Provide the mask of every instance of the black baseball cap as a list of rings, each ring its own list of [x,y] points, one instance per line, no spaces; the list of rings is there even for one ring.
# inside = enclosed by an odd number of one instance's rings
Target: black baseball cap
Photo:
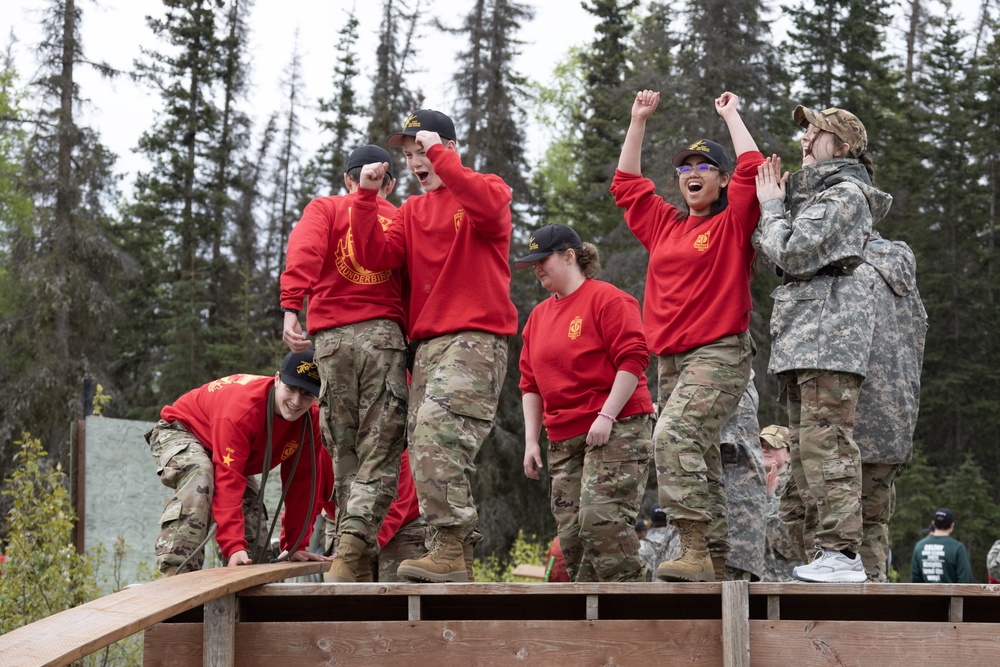
[[[314,349],[310,348],[300,353],[289,352],[283,360],[279,373],[280,379],[284,384],[301,388],[318,397],[320,393],[321,383],[317,366],[314,360]]]
[[[947,508],[938,508],[935,512],[933,522],[936,527],[941,528],[946,528],[954,524],[955,518],[953,512]]]
[[[530,268],[532,263],[542,259],[557,251],[569,249],[582,249],[581,239],[573,229],[563,224],[556,223],[540,228],[532,234],[529,243],[529,254],[515,261],[515,267],[519,269]]]
[[[367,164],[380,163],[389,163],[388,172],[390,177],[394,177],[394,172],[392,159],[388,152],[382,147],[372,144],[368,144],[355,149],[348,158],[347,167],[348,172],[357,167],[362,167]]]
[[[437,132],[444,141],[456,140],[456,133],[454,123],[448,116],[441,112],[429,109],[424,109],[416,111],[409,115],[404,123],[403,130],[389,136],[387,140],[387,146],[393,148],[399,148],[403,146],[403,136],[409,136],[414,137],[420,130]]]
[[[700,155],[723,171],[729,173],[731,163],[728,155],[723,147],[718,143],[705,139],[700,139],[674,155],[672,159],[672,163],[674,167],[679,167],[687,157],[694,155]]]

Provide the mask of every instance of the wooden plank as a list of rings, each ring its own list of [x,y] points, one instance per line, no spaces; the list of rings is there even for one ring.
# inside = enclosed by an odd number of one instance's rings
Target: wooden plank
[[[185,611],[199,606],[219,597],[276,580],[325,572],[330,566],[326,562],[286,563],[210,569],[162,579],[129,588],[46,618],[0,636],[0,650],[4,667],[42,667],[67,665],[99,649]]]
[[[882,667],[912,667],[916,665],[981,665],[996,664],[1000,639],[1000,627],[996,624],[962,623],[920,623],[853,621],[774,621],[750,620],[751,667],[828,667],[832,665],[878,665]]]
[[[924,584],[902,583],[863,583],[859,584],[837,583],[831,584],[796,582],[757,582],[749,584],[751,596],[775,594],[784,596],[841,595],[859,596],[864,595],[922,596],[994,597],[1000,594],[1000,585],[992,584]]]
[[[421,620],[421,600],[420,596],[412,595],[407,598],[408,606],[408,621],[417,621]]]
[[[722,585],[722,638],[723,662],[726,667],[749,667],[750,663],[749,608],[748,581],[724,581]]]
[[[550,621],[513,624],[493,621],[425,622],[299,623],[241,623],[237,625],[236,664],[242,667],[273,667],[277,665],[336,665],[340,667],[411,667],[432,662],[435,667],[467,667],[471,665],[521,665],[529,667],[577,667],[590,664],[643,667],[663,664],[668,655],[672,664],[722,666],[721,620],[601,620],[597,621]],[[200,625],[171,623],[158,625],[145,632],[145,667],[199,667],[201,656]]]
[[[540,586],[535,583],[521,582],[505,583],[423,583],[401,582],[379,583],[298,583],[269,585],[261,589],[249,590],[241,593],[241,597],[255,596],[270,597],[392,595],[451,596],[486,595],[611,595],[691,595],[718,596],[722,593],[721,583],[657,582],[636,583],[560,583],[549,586]],[[759,584],[750,584],[752,595],[754,586]],[[801,588],[802,584],[791,585]]]
[[[235,630],[237,618],[237,606],[235,594],[230,594],[204,604],[203,640],[204,650],[203,667],[231,667],[235,664]]]
[[[591,621],[599,619],[599,599],[597,595],[586,595],[586,620]]]

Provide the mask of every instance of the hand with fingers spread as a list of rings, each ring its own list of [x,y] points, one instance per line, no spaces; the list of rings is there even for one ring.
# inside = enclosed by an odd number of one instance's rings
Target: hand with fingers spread
[[[758,168],[756,183],[758,200],[762,205],[768,201],[775,200],[783,201],[785,197],[786,185],[789,175],[788,171],[781,175],[781,158],[775,155],[771,155]]]

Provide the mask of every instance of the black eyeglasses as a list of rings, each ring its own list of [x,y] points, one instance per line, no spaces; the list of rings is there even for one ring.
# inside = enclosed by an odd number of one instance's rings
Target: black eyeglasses
[[[682,165],[676,168],[676,172],[678,176],[692,174],[695,170],[703,174],[708,172],[714,169],[719,170],[718,166],[703,162],[696,165]]]

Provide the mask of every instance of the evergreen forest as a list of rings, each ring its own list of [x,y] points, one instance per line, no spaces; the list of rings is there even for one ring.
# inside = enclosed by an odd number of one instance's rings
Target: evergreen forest
[[[80,42],[81,25],[99,18],[93,0],[43,0],[43,40],[35,46],[37,72],[17,71],[8,44],[0,61],[0,478],[9,477],[16,443],[27,434],[40,440],[51,464],[67,469],[71,424],[88,414],[94,401],[84,388],[100,384],[103,416],[155,421],[161,407],[197,385],[237,372],[272,374],[285,353],[278,296],[287,238],[305,205],[316,196],[342,194],[346,155],[360,143],[382,143],[424,99],[407,81],[419,63],[418,38],[436,35],[463,44],[453,65],[459,147],[465,166],[501,175],[513,190],[515,232],[510,256],[523,255],[532,228],[564,222],[601,248],[604,278],[642,300],[647,259],[608,192],[637,89],[662,90],[660,108],[647,125],[644,169],[665,197],[677,202],[679,195],[669,157],[695,138],[728,136],[711,103],[725,89],[740,95],[742,116],[764,154],[777,153],[791,170],[798,169],[800,130],[790,118],[795,104],[853,110],[866,124],[879,187],[894,196],[893,210],[877,230],[886,238],[908,242],[918,258],[918,284],[929,318],[914,460],[899,482],[892,536],[900,580],[909,580],[909,554],[938,506],[950,506],[958,517],[955,536],[968,546],[976,581],[985,581],[985,554],[1000,534],[1000,105],[1000,0],[981,0],[973,22],[961,22],[948,1],[930,0],[581,0],[597,27],[557,62],[535,64],[556,83],[542,83],[513,66],[534,4],[520,0],[469,0],[454,4],[449,26],[429,18],[420,0],[379,0],[377,65],[371,81],[362,82],[357,50],[358,18],[347,6],[328,43],[336,61],[316,100],[303,97],[298,53],[289,62],[275,110],[246,102],[253,75],[249,33],[253,0],[167,0],[146,20],[155,37],[127,72],[89,59]],[[526,479],[522,471],[523,431],[515,337],[495,428],[479,455],[475,488],[486,554],[504,554],[521,531],[546,539],[554,533],[545,483]],[[108,76],[130,78],[157,101],[156,121],[133,146],[150,167],[125,179],[99,132],[82,121],[87,92],[78,78],[91,67]],[[761,396],[760,424],[787,423],[776,380],[768,374],[770,293],[778,281],[760,265],[753,280],[756,382]],[[523,324],[533,306],[547,295],[530,272],[515,272],[510,292]],[[553,138],[539,161],[527,158],[525,127],[542,125]],[[393,150],[399,177],[394,204],[420,190]],[[306,118],[320,128],[320,143],[302,139]],[[782,12],[791,27],[778,37],[769,18]],[[0,496],[0,517],[11,511],[9,497]],[[643,509],[656,502],[652,484]],[[890,39],[889,25],[906,26]],[[0,518],[0,545],[8,527]]]

